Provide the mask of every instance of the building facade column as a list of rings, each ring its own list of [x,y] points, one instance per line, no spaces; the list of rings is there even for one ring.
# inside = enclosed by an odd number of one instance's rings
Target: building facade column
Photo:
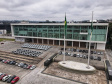
[[[47,43],[49,46],[49,39],[47,39]]]
[[[86,42],[86,48],[88,48],[88,42]]]
[[[79,49],[80,47],[80,41],[79,43]]]
[[[96,43],[94,43],[94,49],[96,49]]]
[[[73,40],[72,42],[72,48],[73,46]]]
[[[38,44],[38,40],[37,38],[37,42]]]
[[[34,39],[32,37],[32,43],[34,43]]]
[[[42,40],[42,45],[43,43],[43,38]]]
[[[59,41],[59,47],[60,45],[60,39]]]
[[[53,41],[53,46],[54,44],[54,39]]]

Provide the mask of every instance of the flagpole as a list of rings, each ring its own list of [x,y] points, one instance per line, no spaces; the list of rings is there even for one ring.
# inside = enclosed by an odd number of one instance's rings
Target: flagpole
[[[66,12],[65,14],[65,23],[64,34],[64,52],[63,61],[65,61],[65,45],[66,47],[65,41],[66,29],[66,23],[67,25],[66,20]]]
[[[92,30],[91,32],[89,45],[88,58],[88,67],[86,68],[91,68],[89,67],[90,59],[90,54],[91,42],[92,34]],[[93,24],[93,10],[92,12],[92,26]]]
[[[65,34],[64,37],[64,54],[63,61],[65,61]]]

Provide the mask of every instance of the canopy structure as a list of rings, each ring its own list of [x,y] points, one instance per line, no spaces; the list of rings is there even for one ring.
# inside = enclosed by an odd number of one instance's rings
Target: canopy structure
[[[89,66],[89,67],[88,69],[88,65],[83,63],[71,61],[62,61],[58,63],[59,65],[63,67],[68,69],[80,71],[87,72],[92,72],[96,70],[93,66]]]

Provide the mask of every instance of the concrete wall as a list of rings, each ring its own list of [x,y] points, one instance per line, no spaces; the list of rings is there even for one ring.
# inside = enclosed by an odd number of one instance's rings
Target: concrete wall
[[[100,50],[105,50],[105,44],[103,43],[97,43],[97,49]]]

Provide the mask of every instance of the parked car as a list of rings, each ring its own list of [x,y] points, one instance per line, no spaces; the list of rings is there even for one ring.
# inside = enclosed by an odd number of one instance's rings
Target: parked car
[[[25,63],[22,68],[27,69],[28,65]]]
[[[14,65],[16,64],[16,61],[10,61],[9,64]]]
[[[94,60],[98,60],[98,57],[96,56],[93,57]]]
[[[9,61],[10,60],[5,60],[4,62],[6,65]]]
[[[17,76],[14,75],[10,77],[9,78],[7,81],[7,83],[9,83]]]
[[[95,54],[98,52],[94,51],[92,52]]]
[[[96,58],[99,60],[97,61],[101,61],[101,57]]]
[[[86,59],[86,55],[83,55],[83,58]]]
[[[3,77],[2,80],[3,81],[5,82],[6,81],[11,77],[11,75],[7,75]]]
[[[93,56],[90,56],[90,59],[93,60]]]
[[[60,51],[59,54],[60,56],[62,53],[62,51]]]
[[[2,60],[3,64],[6,60]]]
[[[3,59],[0,59],[1,62]]]
[[[98,52],[96,53],[99,55],[102,53]]]
[[[2,74],[0,77],[0,79],[1,81],[3,77],[7,75],[8,74]]]
[[[76,54],[72,55],[75,57],[76,57]]]
[[[80,57],[80,54],[76,54],[77,57]]]
[[[84,56],[81,54],[80,57],[81,58]]]
[[[15,84],[19,79],[20,78],[16,76],[11,82],[11,84]]]
[[[28,64],[27,69],[31,69],[29,68],[33,65],[29,65]]]
[[[101,52],[101,55],[103,55],[103,52]]]
[[[2,74],[4,73],[0,73],[0,77]]]
[[[18,64],[19,67],[23,67],[24,65],[24,63],[22,62]]]
[[[32,70],[36,68],[36,67],[37,66],[33,65],[29,68]]]

